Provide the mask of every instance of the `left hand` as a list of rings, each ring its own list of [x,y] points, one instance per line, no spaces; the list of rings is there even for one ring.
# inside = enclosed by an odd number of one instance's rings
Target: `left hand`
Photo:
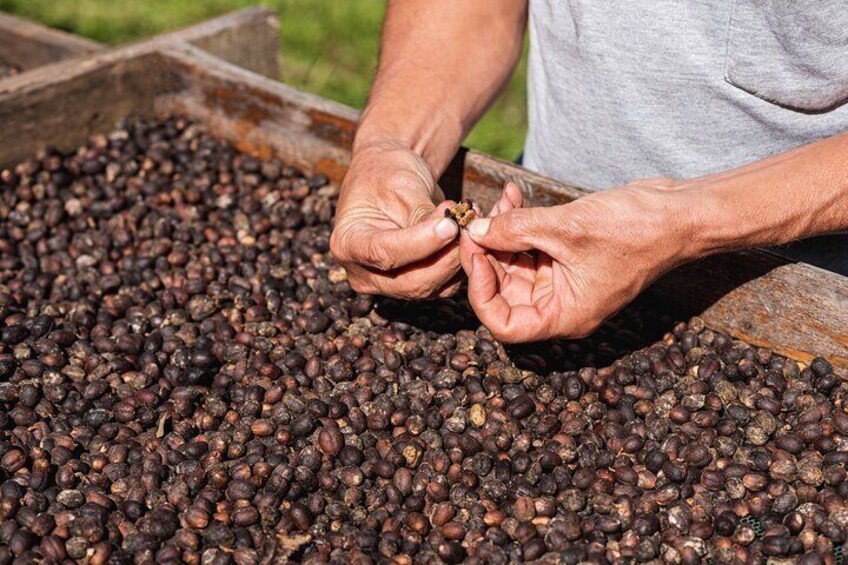
[[[675,193],[685,188],[682,183],[666,179],[651,179],[592,194],[568,204],[546,208],[524,208],[520,189],[509,182],[489,218],[474,220],[462,234],[460,248],[462,265],[469,277],[468,292],[470,303],[483,324],[500,340],[506,342],[538,341],[555,337],[579,338],[589,334],[634,298],[656,278],[688,258],[690,235],[686,213]]]

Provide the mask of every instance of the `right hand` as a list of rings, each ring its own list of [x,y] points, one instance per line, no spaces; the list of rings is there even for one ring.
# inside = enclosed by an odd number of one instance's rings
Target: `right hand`
[[[445,297],[455,293],[459,286],[458,227],[454,221],[444,216],[444,210],[454,205],[453,201],[446,201],[427,164],[421,156],[399,144],[381,143],[357,149],[342,185],[330,247],[333,255],[347,271],[351,288],[358,292],[410,299]]]

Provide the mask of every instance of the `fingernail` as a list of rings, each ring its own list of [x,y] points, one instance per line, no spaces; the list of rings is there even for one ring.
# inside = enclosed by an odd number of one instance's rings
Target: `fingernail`
[[[448,218],[441,219],[436,225],[435,229],[437,236],[442,239],[451,239],[457,236],[458,226],[454,221]]]
[[[491,220],[487,218],[478,218],[473,221],[468,225],[468,229],[469,233],[472,237],[481,237],[485,236],[489,228]]]

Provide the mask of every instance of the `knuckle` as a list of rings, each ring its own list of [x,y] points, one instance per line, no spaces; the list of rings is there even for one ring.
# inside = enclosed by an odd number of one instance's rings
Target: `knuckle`
[[[500,218],[504,229],[509,234],[519,236],[532,235],[535,222],[533,220],[531,214],[523,210],[513,210],[511,213],[498,216],[494,221],[497,223],[497,218]]]
[[[414,288],[410,289],[405,289],[399,292],[400,296],[405,299],[412,300],[421,300],[427,298],[427,294],[418,288]]]
[[[330,250],[334,257],[344,266],[361,265],[382,270],[390,270],[395,267],[395,258],[370,234],[361,230],[357,231],[337,226],[332,233],[330,239]]]
[[[401,287],[385,288],[381,294],[394,298],[405,300],[420,300],[426,298],[426,295],[422,295],[417,288]]]
[[[415,284],[412,289],[415,298],[423,299],[424,298],[428,298],[434,295],[434,293],[438,290],[438,286],[430,281],[426,281]]]
[[[448,298],[457,295],[462,285],[462,282],[456,282],[443,288],[439,291],[438,296],[442,298]]]
[[[397,285],[404,298],[422,300],[430,299],[446,295],[445,293],[449,291],[455,293],[459,288],[462,281],[450,282],[455,272],[445,272],[432,269],[427,270],[421,270],[411,271],[396,280]]]
[[[427,298],[432,295],[434,288],[432,285],[427,282],[426,282],[413,279],[405,281],[403,288],[399,292],[401,293],[403,298],[412,299],[422,299]]]
[[[585,222],[580,214],[567,214],[561,221],[560,226],[566,238],[570,240],[583,240],[589,235],[589,229],[586,222]]]
[[[421,176],[415,172],[404,167],[393,169],[389,174],[387,174],[385,182],[391,189],[405,192],[419,190],[426,184]]]

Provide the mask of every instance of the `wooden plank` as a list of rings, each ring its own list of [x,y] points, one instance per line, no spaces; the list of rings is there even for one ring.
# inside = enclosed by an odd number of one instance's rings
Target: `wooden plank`
[[[0,13],[0,63],[13,67],[20,71],[24,71],[47,64],[100,51],[104,46],[98,42],[38,24],[22,18]]]
[[[180,88],[179,77],[170,72],[164,58],[156,49],[149,46],[139,46],[135,48],[99,55],[81,64],[63,64],[43,66],[0,82],[0,123],[5,124],[0,130],[0,166],[6,167],[25,158],[46,144],[64,151],[73,150],[93,134],[110,131],[121,117],[132,114],[152,113],[155,95]]]
[[[274,12],[267,7],[253,7],[240,10],[146,40],[135,43],[148,46],[151,41],[160,44],[172,42],[186,42],[210,53],[228,62],[268,77],[279,78],[279,21]],[[6,14],[0,13],[0,64],[5,64],[23,71],[77,57],[104,51],[107,47],[97,42]]]
[[[100,111],[116,118],[121,113],[180,112],[202,122],[212,133],[228,140],[242,150],[263,157],[278,156],[310,172],[321,172],[340,183],[350,158],[348,151],[358,114],[352,109],[296,90],[217,59],[195,47],[179,43],[160,44],[153,42],[115,53],[94,57],[83,65],[66,65],[59,76],[43,76],[35,70],[33,76],[0,84],[0,116],[10,133],[0,133],[0,163],[19,159],[40,142],[80,143],[85,135],[76,129],[83,122],[89,131],[109,131],[110,121],[90,119]],[[848,369],[848,279],[804,264],[789,264],[761,251],[716,256],[676,270],[656,284],[653,290],[682,314],[701,313],[710,327],[803,361],[822,354],[839,366]],[[569,202],[585,192],[537,176],[513,165],[472,152],[460,153],[443,183],[480,202],[491,202],[505,179],[515,180],[526,189],[530,205],[546,205]],[[94,91],[110,93],[112,100]],[[150,76],[168,77],[151,82]]]
[[[253,72],[275,79],[279,78],[279,21],[274,11],[266,7],[259,6],[240,10],[173,32],[158,36],[154,41],[163,42],[186,42],[220,59]]]
[[[848,278],[804,263],[792,263],[766,252],[750,251],[711,257],[679,268],[655,284],[657,294],[672,301],[681,311],[699,314],[709,326],[718,329],[744,341],[773,350],[788,357],[807,363],[817,355],[826,356],[834,365],[848,369]]]
[[[274,12],[261,6],[238,11],[150,39],[99,53],[77,62],[62,62],[32,69],[25,74],[10,78],[0,83],[0,93],[16,93],[0,109],[0,120],[7,126],[0,129],[0,144],[6,149],[0,152],[0,164],[6,166],[29,155],[43,145],[50,144],[60,149],[70,149],[81,143],[92,133],[106,131],[121,117],[129,113],[151,112],[156,98],[174,89],[180,78],[168,69],[159,53],[164,49],[178,49],[183,45],[198,53],[210,52],[223,54],[227,62],[276,78],[278,71],[279,24]],[[26,135],[37,129],[41,135],[37,137]],[[66,91],[65,95],[56,94],[58,90]],[[9,21],[19,20],[8,16]],[[221,60],[207,55],[212,60]]]

